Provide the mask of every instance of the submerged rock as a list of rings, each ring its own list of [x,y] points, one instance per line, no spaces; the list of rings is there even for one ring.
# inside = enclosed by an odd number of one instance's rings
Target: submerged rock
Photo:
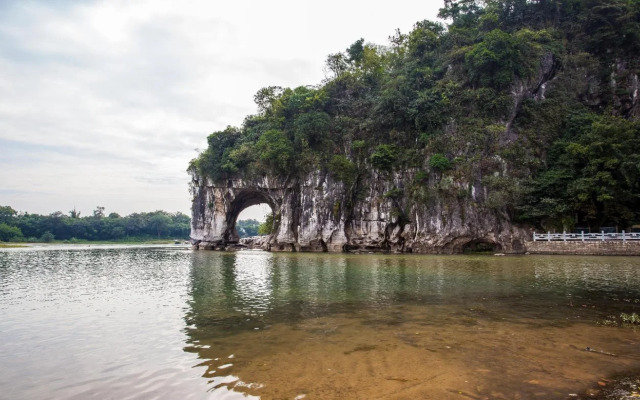
[[[594,387],[587,390],[582,394],[574,397],[575,398],[584,399],[607,400],[634,400],[640,398],[640,372],[636,372],[627,375],[617,376],[611,379],[603,379],[598,381]]]

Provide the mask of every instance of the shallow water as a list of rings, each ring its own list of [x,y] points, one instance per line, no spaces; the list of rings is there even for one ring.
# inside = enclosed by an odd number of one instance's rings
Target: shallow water
[[[0,250],[0,398],[23,399],[147,398],[224,399],[242,398],[459,399],[564,399],[615,373],[640,368],[640,328],[605,325],[623,313],[640,312],[640,258],[535,256],[526,257],[305,254],[192,252],[179,247],[63,246]]]

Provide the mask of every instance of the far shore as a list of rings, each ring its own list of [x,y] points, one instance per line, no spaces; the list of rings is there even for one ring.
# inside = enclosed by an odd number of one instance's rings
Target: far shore
[[[0,248],[10,248],[33,247],[40,246],[63,245],[151,245],[170,244],[174,244],[176,240],[164,239],[152,240],[128,241],[90,241],[86,240],[68,241],[36,242],[0,242]],[[184,239],[180,239],[178,244],[183,244],[189,240]]]

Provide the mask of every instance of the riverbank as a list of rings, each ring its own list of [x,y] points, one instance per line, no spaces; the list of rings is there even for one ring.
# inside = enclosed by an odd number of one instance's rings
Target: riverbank
[[[636,240],[630,240],[580,241],[539,241],[528,241],[524,243],[524,248],[520,254],[559,255],[610,256],[640,256],[640,241]],[[241,238],[238,246],[230,246],[225,249],[229,250],[252,249],[269,250],[269,236],[254,236],[256,237]],[[499,250],[495,249],[494,251],[482,252],[487,254],[506,255]],[[352,251],[351,254],[358,254],[373,253],[373,251]]]
[[[55,245],[72,244],[95,245],[101,244],[110,245],[123,245],[130,244],[134,245],[149,244],[174,244],[176,240],[170,239],[159,239],[149,240],[142,239],[138,240],[119,240],[109,241],[103,240],[99,241],[81,240],[56,240],[48,242],[0,242],[0,248],[27,247],[35,245]],[[180,243],[188,242],[188,240],[179,239]]]
[[[20,243],[10,243],[0,242],[0,248],[13,248],[28,247],[28,244]]]
[[[570,241],[535,241],[525,242],[526,251],[531,254],[580,255],[592,255],[601,256],[605,255],[626,256],[640,256],[640,241],[625,241],[618,240],[614,241]]]

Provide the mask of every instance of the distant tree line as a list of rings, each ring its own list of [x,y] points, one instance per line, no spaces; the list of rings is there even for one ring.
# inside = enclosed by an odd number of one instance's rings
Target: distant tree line
[[[257,220],[253,219],[249,219],[247,220],[241,220],[237,221],[236,225],[236,229],[238,234],[240,238],[249,237],[258,235],[258,231],[260,224]]]
[[[272,230],[273,222],[273,216],[271,213],[266,216],[266,221],[262,223],[254,219],[242,220],[237,221],[236,225],[236,229],[238,234],[240,238],[263,235],[271,234]]]
[[[81,217],[79,211],[71,210],[68,215],[59,211],[46,215],[19,213],[9,206],[0,206],[0,241],[11,241],[50,242],[54,240],[72,241],[132,241],[156,239],[187,239],[190,232],[190,217],[180,212],[172,213],[160,210],[151,212],[135,213],[123,217],[114,212],[106,215],[104,207],[97,207],[90,216]]]

